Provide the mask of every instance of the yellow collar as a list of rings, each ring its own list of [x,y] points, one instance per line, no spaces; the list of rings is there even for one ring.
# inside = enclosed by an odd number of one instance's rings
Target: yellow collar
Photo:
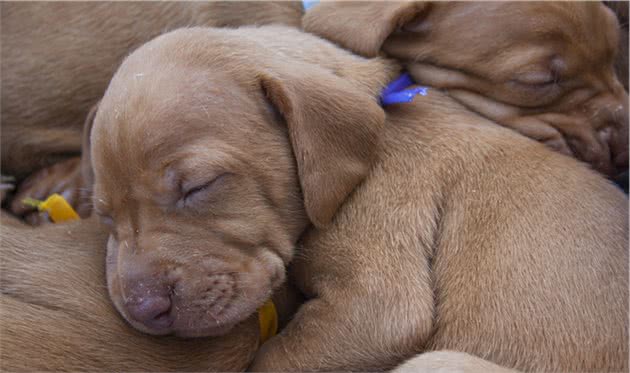
[[[40,211],[47,211],[51,220],[55,223],[81,219],[80,217],[68,202],[59,194],[55,193],[48,197],[45,201],[41,201],[30,198],[23,199],[22,203],[28,206],[35,207]]]
[[[260,332],[260,343],[261,345],[270,338],[276,335],[278,327],[278,317],[276,307],[271,299],[258,309],[258,313]]]

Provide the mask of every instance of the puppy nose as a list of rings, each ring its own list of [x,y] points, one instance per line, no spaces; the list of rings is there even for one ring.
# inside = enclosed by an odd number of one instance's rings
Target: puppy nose
[[[146,326],[150,329],[159,331],[167,328],[171,326],[173,320],[170,314],[171,306],[171,300],[169,296],[163,295],[145,295],[144,297],[139,299],[135,302],[127,304],[127,310],[132,318]]]

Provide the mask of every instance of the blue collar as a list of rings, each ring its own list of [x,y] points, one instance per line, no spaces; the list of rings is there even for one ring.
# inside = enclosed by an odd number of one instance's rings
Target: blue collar
[[[415,84],[408,73],[403,73],[403,74],[384,88],[381,94],[380,100],[382,106],[386,106],[394,104],[411,102],[416,95],[426,96],[428,92],[428,87],[419,86],[411,88],[408,88]]]
[[[411,102],[416,95],[426,96],[429,88],[420,86],[412,88],[408,88],[414,83],[411,77],[408,73],[403,73],[402,75],[385,87],[381,94],[380,101],[382,106],[386,106],[394,104]],[[302,0],[303,7],[305,12],[319,4],[320,0]]]

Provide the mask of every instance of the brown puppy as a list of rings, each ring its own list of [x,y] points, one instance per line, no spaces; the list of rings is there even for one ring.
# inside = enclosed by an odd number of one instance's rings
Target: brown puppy
[[[197,25],[235,27],[243,25],[278,23],[299,27],[302,13],[301,2],[229,2],[109,2],[93,3],[71,2],[32,3],[22,2],[2,2],[0,6],[1,20],[0,41],[2,45],[2,64],[1,121],[2,125],[1,154],[3,173],[13,175],[20,179],[41,167],[80,153],[82,123],[91,106],[101,97],[111,77],[125,55],[138,46],[163,32],[179,27]]]
[[[95,117],[91,135],[95,209],[113,227],[108,246],[109,290],[117,309],[138,329],[155,334],[208,335],[222,333],[253,311],[284,278],[284,266],[292,257],[298,236],[304,238],[292,274],[309,299],[282,333],[264,345],[252,369],[266,370],[373,370],[391,368],[421,350],[450,349],[482,356],[502,365],[527,370],[620,370],[627,367],[627,287],[628,201],[621,192],[582,164],[484,119],[435,89],[412,104],[388,108],[387,121],[375,98],[382,87],[399,73],[391,61],[363,59],[296,30],[273,27],[235,30],[201,29],[178,30],[149,42],[127,58],[112,80]]]
[[[3,216],[1,229],[2,253],[0,295],[2,318],[0,325],[0,367],[3,371],[241,371],[246,368],[258,346],[258,324],[254,316],[223,337],[193,340],[183,340],[170,337],[151,337],[129,328],[116,312],[107,296],[104,268],[107,235],[102,227],[91,220],[60,226],[51,226],[36,230],[22,226],[7,226],[8,221]],[[275,302],[285,319],[294,306],[280,292]]]
[[[611,176],[628,169],[628,95],[615,75],[614,64],[619,36],[619,25],[612,11],[598,2],[427,2],[420,3],[399,2],[323,2],[308,11],[303,20],[304,29],[324,37],[362,55],[372,56],[381,51],[401,61],[419,83],[442,89],[472,111],[531,138],[542,142],[563,153],[583,160],[602,173]]]

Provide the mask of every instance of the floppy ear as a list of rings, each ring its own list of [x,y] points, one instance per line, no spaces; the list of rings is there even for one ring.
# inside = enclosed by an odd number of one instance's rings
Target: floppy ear
[[[79,199],[80,203],[78,207],[81,216],[88,215],[91,210],[91,198],[94,179],[94,174],[91,163],[91,142],[90,138],[91,132],[100,101],[93,105],[88,114],[84,123],[82,138],[82,142],[81,161],[80,165],[81,169],[81,176],[82,182]]]
[[[385,114],[377,102],[377,98],[367,93],[365,87],[361,88],[357,85],[317,66],[293,64],[282,69],[282,74],[268,73],[259,76],[261,85],[268,98],[284,118],[295,157],[307,215],[315,226],[321,227],[329,223],[338,208],[349,194],[367,175],[376,150],[380,132],[384,125]]]
[[[357,53],[369,57],[376,56],[385,40],[400,27],[416,19],[424,14],[430,6],[430,2],[364,1],[335,1],[327,2],[324,1],[308,10],[302,20],[303,30],[321,36]]]

